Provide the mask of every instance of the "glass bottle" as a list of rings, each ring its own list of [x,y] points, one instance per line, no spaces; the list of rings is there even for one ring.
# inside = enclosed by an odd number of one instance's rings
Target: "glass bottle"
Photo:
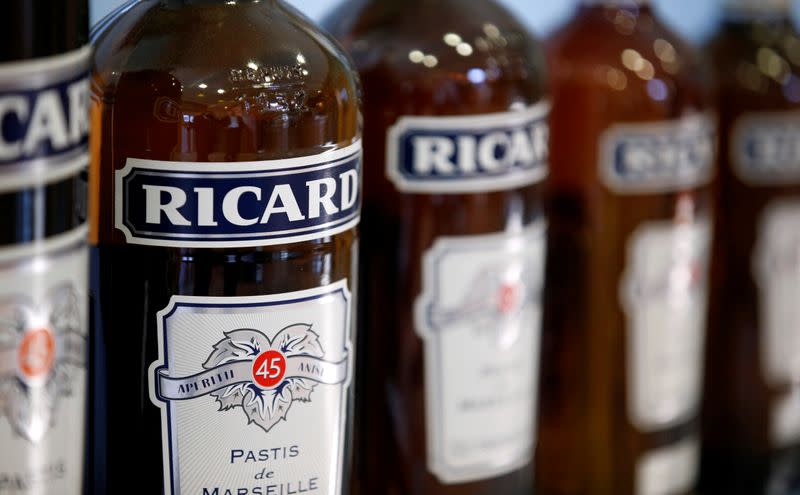
[[[711,183],[715,172],[715,122],[711,104],[709,71],[696,54],[662,24],[647,1],[591,1],[582,1],[572,19],[549,39],[548,50],[552,98],[551,127],[551,170],[546,197],[549,237],[543,329],[540,434],[536,471],[537,495],[587,494],[604,495],[693,493],[698,470],[700,410],[707,297],[707,277],[712,221]]]
[[[86,0],[12,0],[3,3],[3,14],[0,18],[0,216],[0,493],[19,495],[81,495],[84,488],[88,329],[88,271],[86,171],[89,159],[89,71],[91,50],[88,46],[88,5]]]
[[[358,493],[403,495],[526,494],[531,492],[540,331],[540,305],[545,247],[541,184],[547,173],[547,102],[543,54],[539,45],[519,22],[496,2],[468,0],[371,0],[345,3],[323,23],[346,45],[358,68],[365,90],[365,159],[376,166],[365,171],[364,249],[361,270],[361,339],[357,469]]]
[[[800,486],[800,318],[796,310],[800,289],[800,250],[800,147],[800,35],[791,18],[790,2],[782,0],[758,1],[739,0],[726,2],[722,26],[710,46],[719,87],[720,135],[719,209],[716,216],[719,234],[714,247],[713,300],[709,331],[708,369],[704,427],[703,486],[709,493],[776,494],[794,493]]]
[[[298,493],[304,491],[336,495],[349,492],[351,461],[354,298],[360,204],[360,96],[356,73],[332,40],[295,10],[279,0],[145,0],[129,3],[100,23],[92,37],[97,49],[93,80],[93,118],[100,130],[92,162],[91,217],[94,384],[94,493],[105,494],[127,488],[138,493]]]

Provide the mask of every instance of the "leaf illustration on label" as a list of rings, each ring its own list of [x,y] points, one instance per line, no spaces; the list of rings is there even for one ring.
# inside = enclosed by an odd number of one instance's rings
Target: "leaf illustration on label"
[[[13,298],[0,302],[0,402],[3,406],[0,415],[5,415],[14,430],[18,435],[36,443],[42,440],[58,417],[57,408],[62,398],[70,396],[73,392],[76,371],[85,366],[86,339],[81,333],[81,320],[80,299],[76,290],[70,285],[62,285],[52,289],[36,303],[28,298]]]
[[[316,385],[313,381],[301,378],[297,378],[293,380],[292,397],[296,400],[304,402],[311,402],[311,393]]]
[[[443,327],[465,321],[470,321],[476,326],[489,326],[498,319],[517,316],[523,307],[535,297],[531,288],[524,283],[527,275],[518,264],[509,264],[505,263],[485,267],[474,276],[467,289],[457,303],[446,308],[436,307],[431,315],[435,325]]]
[[[212,394],[217,400],[220,406],[220,411],[226,411],[242,405],[242,400],[247,392],[246,388],[248,384],[238,384],[225,388],[222,393]]]
[[[81,325],[81,318],[77,293],[69,287],[60,287],[52,291],[50,298],[52,308],[50,318],[53,326],[60,329],[63,332],[79,332]]]
[[[249,388],[248,393],[248,397],[252,397],[249,402],[245,401],[248,405],[244,409],[248,417],[249,423],[253,423],[262,428],[265,432],[269,432],[281,419],[285,420],[293,399],[287,383],[292,380],[288,380],[272,391],[263,391],[254,387]]]
[[[11,351],[15,343],[17,332],[16,327],[3,320],[1,315],[0,317],[0,353]],[[0,364],[0,375],[2,375],[4,369]]]
[[[323,357],[324,353],[319,342],[319,336],[311,330],[311,325],[302,324],[298,324],[283,329],[276,337],[275,347],[279,349],[288,356],[293,355],[307,355],[320,358]]]
[[[478,335],[492,338],[496,345],[502,348],[513,346],[519,337],[518,319],[526,308],[530,307],[540,297],[534,288],[525,281],[532,279],[532,275],[517,261],[513,260],[486,266],[475,274],[459,299],[447,306],[435,306],[431,308],[430,317],[432,324],[438,328],[447,328],[455,325],[466,324],[473,328]]]
[[[285,360],[292,357],[306,356],[320,359],[325,355],[318,337],[309,324],[295,324],[283,329],[271,340],[259,331],[251,329],[241,329],[223,333],[226,338],[214,345],[214,351],[203,365],[204,369],[214,369],[229,363],[245,361],[254,361],[265,352],[274,351],[284,359],[284,369],[280,372],[285,373]],[[286,418],[293,401],[310,402],[312,393],[317,384],[311,380],[298,377],[287,376],[273,387],[263,387],[254,382],[238,383],[209,394],[218,402],[220,411],[227,411],[240,406],[247,416],[249,424],[256,424],[266,432],[270,431],[275,425]]]
[[[66,396],[71,396],[73,392],[73,383],[70,371],[66,365],[57,365],[53,372],[53,377],[51,381],[55,388]]]
[[[269,340],[262,334],[255,330],[249,330],[243,329],[224,333],[226,338],[214,345],[214,351],[208,359],[203,365],[204,368],[211,369],[225,363],[238,360],[252,359],[260,353],[262,349],[269,348]]]
[[[22,303],[12,300],[0,305],[0,353],[4,351],[11,352],[16,348],[18,335],[24,331],[25,323],[25,316],[20,307]],[[4,374],[2,370],[5,370],[3,363],[0,363],[0,378]]]
[[[49,429],[54,419],[54,411],[60,401],[58,386],[50,380],[43,389],[31,390],[26,387],[20,382],[11,385],[6,391],[6,413],[10,423],[16,432],[35,443],[40,442]]]

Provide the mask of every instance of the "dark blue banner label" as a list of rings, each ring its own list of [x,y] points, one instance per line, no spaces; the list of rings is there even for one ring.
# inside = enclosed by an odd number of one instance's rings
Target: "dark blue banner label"
[[[128,159],[126,167],[116,173],[116,195],[115,222],[130,244],[177,247],[250,247],[308,241],[333,235],[353,228],[359,223],[361,200],[361,142],[345,148],[313,156],[273,161],[217,163],[170,162],[135,159]]]
[[[37,60],[5,64],[0,69],[0,179],[0,191],[8,191],[63,179],[84,169],[88,165],[89,97],[90,89],[88,76],[90,49],[86,48],[68,54]]]
[[[674,121],[616,125],[603,135],[600,145],[600,173],[606,185],[615,192],[623,194],[635,194],[665,192],[672,192],[707,184],[712,180],[714,171],[716,140],[716,128],[713,120],[703,114]]]
[[[536,183],[546,178],[548,167],[548,148],[549,130],[547,119],[550,105],[543,103],[521,110],[495,114],[444,117],[404,116],[389,130],[387,146],[387,176],[400,191],[412,193],[445,194],[475,193],[512,189]]]
[[[730,155],[734,170],[739,179],[746,183],[756,185],[792,185],[800,183],[800,112],[773,112],[745,115],[736,122],[731,137]]]

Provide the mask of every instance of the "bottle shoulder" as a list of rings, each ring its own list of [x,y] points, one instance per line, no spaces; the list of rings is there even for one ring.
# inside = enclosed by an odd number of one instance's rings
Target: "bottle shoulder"
[[[722,92],[728,95],[741,95],[740,105],[747,106],[749,99],[754,106],[766,107],[800,106],[800,32],[788,18],[787,19],[724,22],[707,47],[713,59],[716,76]]]
[[[537,38],[506,9],[493,2],[440,0],[429,2],[383,2],[361,1],[351,2],[337,9],[324,21],[324,25],[345,45],[362,74],[382,73],[389,79],[408,87],[437,86],[459,80],[466,84],[490,84],[494,81],[510,82],[515,80],[535,86],[544,92],[545,68],[543,47]]]
[[[340,92],[343,88],[354,98],[358,93],[358,79],[346,54],[330,36],[314,27],[306,18],[281,2],[231,2],[222,4],[188,5],[178,9],[153,0],[141,0],[125,8],[114,18],[105,20],[92,36],[95,47],[95,83],[102,88],[114,88],[124,74],[158,73],[179,83],[184,96],[190,99],[202,94],[219,95],[243,89],[273,89],[302,86],[308,91]]]
[[[660,22],[658,18],[648,12],[640,16],[626,16],[625,12],[612,17],[608,13],[594,12],[590,15],[578,15],[548,38],[546,45],[553,92],[565,88],[603,93],[609,97],[605,101],[612,105],[616,102],[626,107],[628,113],[634,112],[637,101],[650,107],[658,106],[668,113],[681,113],[681,107],[693,107],[698,110],[705,110],[712,101],[713,75],[709,61],[703,52],[694,48]]]

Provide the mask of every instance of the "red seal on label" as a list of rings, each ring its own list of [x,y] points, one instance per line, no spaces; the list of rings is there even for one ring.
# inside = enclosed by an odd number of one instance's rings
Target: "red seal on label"
[[[23,376],[27,380],[37,380],[46,377],[52,369],[55,358],[55,341],[51,330],[44,328],[40,328],[27,331],[24,336],[20,344],[18,351],[18,357],[19,369]]]
[[[516,309],[520,302],[520,289],[519,284],[505,283],[500,289],[498,295],[498,301],[497,301],[499,313],[506,315],[511,313]]]
[[[269,350],[261,354],[254,360],[252,370],[254,382],[261,387],[266,389],[270,389],[275,387],[283,381],[286,370],[286,358],[281,352],[274,350]]]

